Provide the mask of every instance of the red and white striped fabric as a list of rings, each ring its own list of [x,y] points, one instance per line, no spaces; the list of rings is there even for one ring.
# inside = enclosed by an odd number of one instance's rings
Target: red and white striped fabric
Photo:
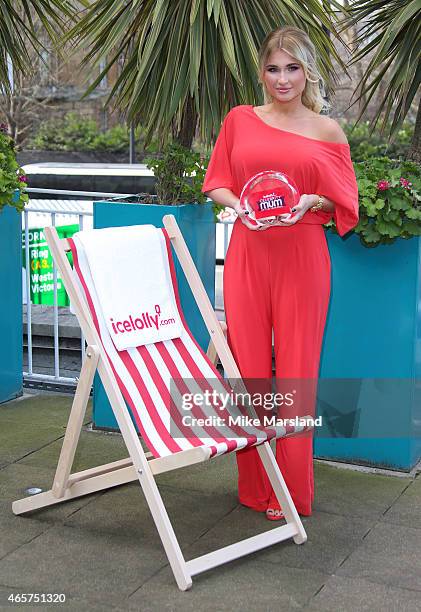
[[[304,431],[306,427],[294,426],[264,428],[248,421],[246,408],[231,402],[224,409],[221,397],[229,395],[230,388],[196,342],[188,328],[181,309],[170,243],[166,230],[157,228],[168,258],[176,301],[183,327],[182,337],[117,352],[108,332],[90,272],[88,261],[80,241],[68,239],[72,251],[74,270],[85,295],[96,329],[99,335],[121,391],[132,413],[138,428],[148,447],[155,457],[161,457],[203,445],[210,448],[213,456],[259,444],[271,439]],[[196,393],[202,396],[207,392],[207,399],[213,398],[205,407],[192,403],[191,410],[186,410],[185,398],[191,398]],[[142,282],[137,268],[135,279]]]

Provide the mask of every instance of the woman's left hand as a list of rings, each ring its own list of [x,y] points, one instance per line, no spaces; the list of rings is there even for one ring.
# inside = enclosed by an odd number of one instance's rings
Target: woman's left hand
[[[281,215],[279,221],[277,221],[276,225],[283,226],[288,226],[293,225],[298,222],[311,207],[318,203],[318,196],[313,194],[302,194],[298,203],[292,210],[291,214]]]

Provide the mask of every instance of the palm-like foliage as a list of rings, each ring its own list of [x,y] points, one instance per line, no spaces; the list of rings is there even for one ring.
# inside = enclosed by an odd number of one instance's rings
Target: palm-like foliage
[[[120,61],[122,68],[109,97],[109,102],[125,112],[129,121],[143,124],[147,131],[147,141],[157,129],[163,140],[173,129],[179,141],[188,144],[194,133],[197,117],[200,117],[200,135],[202,140],[209,142],[219,128],[222,118],[230,107],[237,104],[257,102],[262,98],[257,81],[257,55],[260,44],[267,33],[280,25],[293,24],[308,31],[318,50],[322,75],[336,82],[333,61],[344,67],[326,31],[329,30],[336,38],[336,15],[331,7],[342,8],[336,1],[313,0],[174,0],[96,0],[82,15],[79,22],[68,37],[90,49],[84,64],[98,63],[107,56],[107,65],[88,91],[94,89],[113,65]]]
[[[364,97],[364,102],[361,106],[359,120],[371,99],[383,81],[387,84],[373,123],[373,129],[384,115],[381,124],[382,130],[392,116],[390,136],[394,134],[401,125],[409,110],[420,85],[421,75],[420,57],[421,53],[421,0],[355,0],[351,7],[351,19],[347,25],[360,24],[356,50],[351,63],[358,62],[372,54],[364,76],[357,88],[358,96],[355,101]]]
[[[31,49],[39,52],[43,46],[37,34],[37,23],[43,26],[45,34],[55,42],[63,31],[66,21],[75,14],[75,5],[65,0],[0,0],[0,84],[6,92],[10,93],[10,86],[8,70],[8,59],[12,63],[14,70],[23,72],[31,69]]]

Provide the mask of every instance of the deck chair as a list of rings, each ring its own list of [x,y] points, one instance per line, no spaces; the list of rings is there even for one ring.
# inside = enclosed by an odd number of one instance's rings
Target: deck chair
[[[192,576],[291,537],[297,545],[306,542],[306,534],[271,448],[269,440],[301,431],[299,427],[282,428],[244,427],[230,435],[213,427],[201,432],[193,428],[177,438],[171,430],[167,398],[171,403],[171,380],[178,377],[190,377],[197,384],[221,385],[225,390],[230,381],[241,381],[240,373],[228,345],[223,328],[218,321],[174,216],[168,215],[163,218],[164,228],[155,228],[166,255],[175,297],[182,323],[181,337],[117,352],[106,330],[83,254],[76,246],[73,238],[60,240],[54,227],[45,228],[46,238],[86,340],[87,347],[56,471],[51,490],[13,502],[14,514],[21,514],[137,480],[141,486],[179,588],[184,591],[192,586]],[[189,561],[184,558],[155,480],[155,475],[201,462],[212,460],[227,452],[233,452],[252,445],[256,447],[283,512],[287,523]],[[75,473],[71,471],[94,375],[97,369],[110,402],[129,454],[128,458]],[[181,310],[171,249],[172,244],[211,337],[210,355],[219,356],[226,378],[221,377],[211,360],[202,350],[191,335]],[[150,451],[144,452],[135,423]],[[73,270],[66,255],[67,250],[73,253]],[[235,411],[241,408],[230,406]]]

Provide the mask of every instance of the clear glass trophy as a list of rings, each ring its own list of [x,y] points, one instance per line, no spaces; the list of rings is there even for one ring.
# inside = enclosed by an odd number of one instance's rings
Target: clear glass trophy
[[[280,221],[280,215],[291,214],[291,210],[299,201],[300,195],[297,187],[292,179],[285,174],[279,171],[268,170],[259,173],[250,178],[243,188],[240,198],[240,204],[244,210],[248,213],[248,217],[251,223],[259,226],[268,225],[275,225]]]

